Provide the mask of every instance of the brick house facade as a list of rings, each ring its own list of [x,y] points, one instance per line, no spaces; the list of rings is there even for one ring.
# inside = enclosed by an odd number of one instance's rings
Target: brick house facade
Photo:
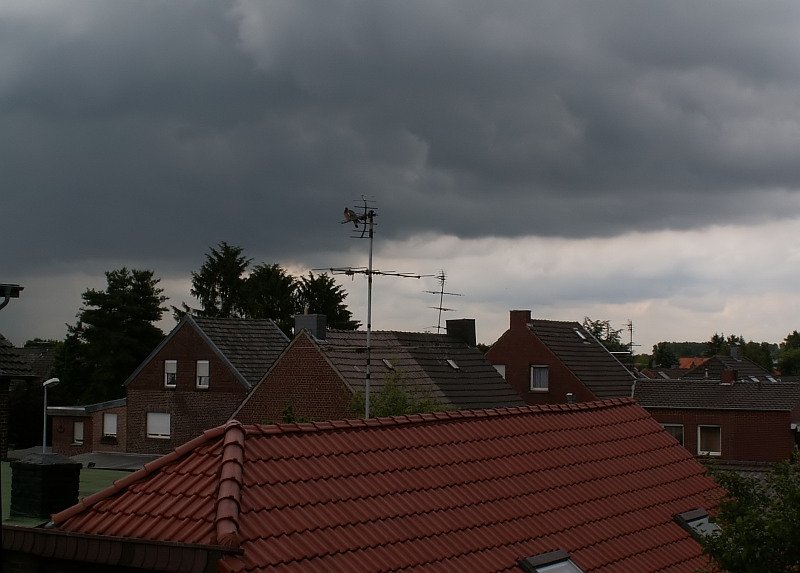
[[[633,397],[693,455],[723,462],[768,463],[789,459],[800,443],[798,428],[800,421],[800,385],[792,383],[721,382],[717,380],[638,380],[635,386]]]
[[[282,421],[287,407],[291,407],[294,414],[298,419],[329,420],[344,419],[354,417],[351,405],[353,393],[333,366],[319,350],[307,331],[300,331],[254,391],[233,415],[236,419],[256,423],[273,423]]]
[[[224,423],[289,342],[272,320],[203,318],[187,315],[131,376],[126,383],[128,396],[127,447],[130,453],[165,454],[208,429]]]
[[[71,456],[93,452],[125,452],[127,443],[127,417],[126,398],[90,405],[70,407],[48,407],[47,412],[51,419],[53,452],[67,456]]]
[[[564,403],[570,399],[577,402],[590,401],[602,398],[629,396],[634,377],[626,368],[577,322],[569,322],[542,320],[531,320],[531,310],[510,310],[509,329],[492,345],[485,358],[497,368],[527,404]]]

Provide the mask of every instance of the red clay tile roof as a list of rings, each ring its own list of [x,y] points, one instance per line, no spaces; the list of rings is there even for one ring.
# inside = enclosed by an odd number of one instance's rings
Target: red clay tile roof
[[[708,360],[708,357],[680,357],[678,366],[681,369],[687,370],[694,367],[699,365]]]
[[[528,327],[533,334],[542,341],[581,382],[599,398],[630,396],[631,385],[636,377],[603,346],[578,322],[571,322],[537,319],[528,322]]]
[[[584,571],[695,571],[707,564],[699,545],[673,518],[675,514],[699,507],[712,509],[722,493],[700,464],[630,398],[599,402],[473,411],[468,410],[380,419],[261,426],[232,423],[209,431],[111,487],[52,517],[57,529],[88,534],[240,547],[241,555],[223,555],[219,571],[398,570],[514,571],[518,559],[558,549],[566,550]]]

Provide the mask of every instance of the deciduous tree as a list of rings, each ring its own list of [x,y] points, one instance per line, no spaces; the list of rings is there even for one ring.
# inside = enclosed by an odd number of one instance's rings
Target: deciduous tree
[[[721,530],[702,539],[704,549],[721,569],[730,573],[793,572],[800,571],[800,466],[796,463],[782,462],[774,466],[765,480],[749,477],[733,472],[719,472],[714,476],[729,494],[721,504],[715,519]]]

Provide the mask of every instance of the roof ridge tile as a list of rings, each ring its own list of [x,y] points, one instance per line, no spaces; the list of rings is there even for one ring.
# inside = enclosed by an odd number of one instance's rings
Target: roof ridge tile
[[[225,425],[225,430],[219,476],[219,486],[216,505],[216,513],[214,518],[216,543],[226,547],[239,547],[240,542],[239,529],[239,517],[243,476],[244,449],[246,436],[241,424],[236,420]]]

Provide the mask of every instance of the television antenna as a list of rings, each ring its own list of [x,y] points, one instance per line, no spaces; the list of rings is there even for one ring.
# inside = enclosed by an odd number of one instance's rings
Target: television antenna
[[[368,288],[367,313],[365,385],[365,419],[370,417],[371,350],[372,285],[374,275],[394,276],[405,278],[419,278],[433,276],[413,273],[390,271],[382,271],[373,269],[373,246],[376,211],[375,207],[371,205],[374,201],[368,199],[362,194],[362,204],[352,209],[344,207],[344,219],[341,224],[354,223],[352,238],[362,239],[369,238],[369,254],[367,267],[332,267],[324,269],[312,269],[320,271],[329,271],[332,275],[341,274],[352,277],[359,273],[367,276]]]
[[[438,316],[438,320],[436,328],[437,330],[437,334],[439,334],[441,330],[441,322],[442,312],[453,311],[457,309],[443,307],[443,298],[445,295],[450,296],[464,296],[459,293],[446,292],[444,288],[446,280],[446,275],[444,270],[440,270],[439,274],[436,277],[440,284],[440,289],[437,291],[428,290],[422,291],[430,294],[439,295],[439,306],[428,307],[439,311]]]
[[[629,351],[632,357],[634,353],[634,347],[641,346],[640,344],[635,344],[633,336],[634,334],[634,327],[633,323],[631,319],[629,319],[626,325],[629,332],[630,341],[629,344]]]

